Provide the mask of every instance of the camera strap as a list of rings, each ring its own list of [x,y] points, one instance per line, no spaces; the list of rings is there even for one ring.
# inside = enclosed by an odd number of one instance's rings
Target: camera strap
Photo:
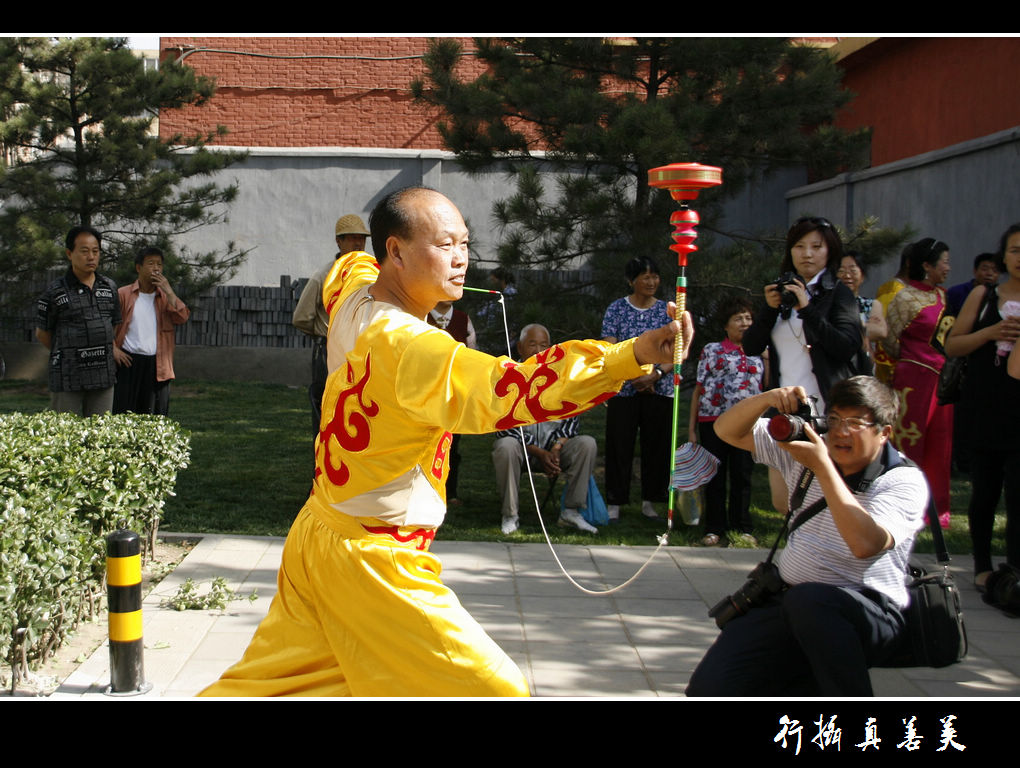
[[[801,473],[790,499],[790,510],[787,515],[782,528],[766,560],[771,561],[783,537],[788,536],[795,530],[827,507],[827,500],[823,496],[797,514],[796,518],[791,521],[795,511],[803,502],[804,497],[815,476],[812,470],[805,467]],[[878,457],[860,473],[850,478],[842,478],[851,492],[857,495],[866,491],[878,477],[894,467],[906,464],[916,466],[913,462],[900,456],[899,452],[887,441]],[[848,480],[854,481],[852,485]]]

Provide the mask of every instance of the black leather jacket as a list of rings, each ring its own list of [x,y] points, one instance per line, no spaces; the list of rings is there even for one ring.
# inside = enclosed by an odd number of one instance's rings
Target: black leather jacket
[[[855,374],[853,366],[855,355],[863,344],[862,329],[856,299],[849,289],[826,269],[816,285],[817,291],[806,308],[795,310],[802,321],[814,373],[820,391],[826,398],[832,385]],[[760,355],[767,347],[769,354],[770,380],[765,386],[769,389],[793,383],[779,382],[779,358],[771,339],[772,331],[779,316],[779,310],[766,306],[755,315],[753,325],[745,332],[742,343],[746,355]]]

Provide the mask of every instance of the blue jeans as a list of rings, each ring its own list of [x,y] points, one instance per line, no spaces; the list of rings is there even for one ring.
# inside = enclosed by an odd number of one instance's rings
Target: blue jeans
[[[873,696],[868,669],[881,664],[896,652],[904,627],[903,616],[878,593],[816,583],[805,583],[792,586],[766,603],[727,623],[692,675],[686,696],[762,696]]]

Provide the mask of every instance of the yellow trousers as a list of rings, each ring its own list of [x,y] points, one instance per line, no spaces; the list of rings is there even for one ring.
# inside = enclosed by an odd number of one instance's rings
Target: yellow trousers
[[[301,511],[288,536],[278,577],[278,592],[242,659],[198,695],[258,697],[271,696],[529,696],[528,685],[519,669],[460,604],[453,592],[441,583],[441,561],[427,550],[433,532],[371,524],[323,507],[312,497]]]

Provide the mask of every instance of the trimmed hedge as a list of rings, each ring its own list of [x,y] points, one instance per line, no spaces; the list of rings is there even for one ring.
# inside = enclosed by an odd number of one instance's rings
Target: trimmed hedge
[[[0,415],[0,656],[17,671],[26,671],[30,661],[44,661],[85,615],[93,615],[101,597],[105,578],[105,535],[119,528],[134,530],[152,544],[166,498],[172,494],[178,471],[189,464],[189,435],[176,423],[163,417],[129,414],[96,416],[85,419],[69,414],[46,413]]]

